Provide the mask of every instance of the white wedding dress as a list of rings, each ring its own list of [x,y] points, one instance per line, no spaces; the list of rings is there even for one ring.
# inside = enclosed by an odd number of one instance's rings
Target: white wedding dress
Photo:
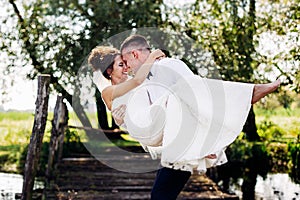
[[[145,149],[151,153],[152,158],[161,157],[161,162],[162,166],[189,171],[197,170],[204,173],[208,167],[225,163],[227,160],[224,151],[227,146],[233,142],[240,133],[247,118],[251,106],[251,102],[254,84],[249,84],[217,80],[202,78],[196,75],[184,77],[170,88],[164,88],[165,94],[151,104],[151,97],[149,93],[149,89],[155,90],[155,88],[160,89],[159,85],[150,85],[144,84],[113,101],[113,109],[122,104],[126,104],[127,108],[124,120],[128,131],[131,136],[142,144]],[[208,154],[217,154],[217,159],[204,159]]]

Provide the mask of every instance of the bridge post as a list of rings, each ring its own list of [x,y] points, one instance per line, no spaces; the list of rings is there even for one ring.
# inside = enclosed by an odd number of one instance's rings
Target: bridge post
[[[28,200],[32,199],[32,193],[38,164],[41,150],[42,146],[42,142],[44,134],[48,113],[49,88],[50,80],[50,75],[40,75],[38,78],[38,89],[37,94],[35,114],[34,119],[34,123],[31,136],[26,159],[25,165],[23,185],[22,191],[21,200]]]

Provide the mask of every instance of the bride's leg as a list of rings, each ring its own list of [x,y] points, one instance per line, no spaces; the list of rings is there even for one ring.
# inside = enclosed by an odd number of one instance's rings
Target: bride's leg
[[[278,88],[280,84],[280,80],[279,79],[271,83],[263,84],[255,84],[253,91],[252,99],[251,103],[253,104],[257,102],[262,98],[266,96],[268,94],[274,91]]]

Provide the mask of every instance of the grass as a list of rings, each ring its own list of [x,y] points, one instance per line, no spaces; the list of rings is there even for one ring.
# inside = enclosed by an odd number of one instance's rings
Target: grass
[[[11,172],[18,173],[17,164],[25,147],[29,144],[31,134],[34,121],[34,114],[29,112],[0,112],[0,171]],[[44,139],[44,141],[50,140],[49,139],[51,127],[50,119],[52,118],[52,114],[50,112],[48,116],[48,121],[46,125],[46,129]]]
[[[1,131],[0,145],[3,146],[15,144],[13,145],[19,145],[28,143],[30,136],[34,118],[32,113],[25,113],[11,112],[13,113],[7,112],[9,113],[0,113],[0,133]]]
[[[297,137],[300,133],[300,109],[299,107],[291,109],[285,109],[281,107],[279,107],[273,110],[271,109],[269,110],[256,107],[255,106],[256,121],[257,125],[258,125],[264,122],[270,122],[278,127],[284,131],[284,137]]]
[[[31,119],[33,119],[34,115],[34,113],[26,112],[0,112],[0,122],[8,120],[13,121],[21,121]]]
[[[0,146],[13,145],[11,144],[18,145],[25,145],[29,143],[33,125],[34,121],[34,115],[33,113],[25,112],[5,112],[1,113],[0,111],[0,131],[1,135],[0,140]],[[48,116],[47,125],[46,123],[45,139],[49,139],[49,134],[51,129],[51,125],[52,113],[49,113]]]

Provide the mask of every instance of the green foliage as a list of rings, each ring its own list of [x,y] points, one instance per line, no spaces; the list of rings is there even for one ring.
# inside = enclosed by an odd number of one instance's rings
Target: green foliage
[[[63,150],[63,155],[66,157],[70,156],[74,156],[76,154],[89,154],[84,145],[81,141],[80,137],[77,131],[71,131],[70,129],[66,129],[64,141]]]
[[[299,118],[300,116],[300,107],[296,107],[293,109],[292,110],[286,109],[282,107],[277,106],[277,107],[272,109],[263,107],[264,106],[256,106],[255,109],[256,116],[259,118],[266,118],[274,120],[278,117],[282,117],[287,118],[294,117]],[[280,123],[276,123],[276,124],[281,125]],[[293,120],[288,120],[291,121]]]
[[[284,130],[277,125],[273,123],[270,121],[262,121],[258,126],[258,133],[262,140],[264,141],[268,141],[277,140],[281,138],[282,136],[286,134]]]
[[[271,168],[270,172],[277,173],[285,173],[289,172],[290,168],[289,167],[289,161],[290,159],[288,149],[288,145],[285,143],[271,143],[267,145],[267,150],[270,156],[272,168]]]
[[[289,95],[288,96],[287,91],[283,91],[278,97],[278,100],[282,106],[286,109],[290,108],[291,105],[294,100],[291,95]]]
[[[64,143],[78,142],[79,143],[81,142],[80,139],[80,138],[76,131],[71,131],[68,127],[68,130],[67,128],[65,132]]]
[[[17,171],[17,167],[21,154],[22,147],[19,145],[11,145],[7,146],[0,146],[0,171],[13,172]]]
[[[267,142],[277,142],[286,144],[291,141],[295,141],[300,133],[300,129],[299,125],[300,121],[300,108],[294,108],[293,110],[287,109],[281,107],[271,110],[267,109],[263,109],[256,107],[255,111],[257,115],[256,118],[258,130],[258,133],[262,141]]]
[[[185,29],[189,35],[199,42],[199,44],[213,53],[213,57],[219,71],[223,79],[230,80],[248,82],[253,80],[253,69],[256,64],[252,59],[252,55],[254,52],[254,45],[253,36],[256,31],[256,27],[254,26],[255,20],[255,8],[253,9],[252,1],[242,3],[238,1],[226,1],[222,2],[214,1],[196,1],[189,14],[191,17],[186,18],[186,27]],[[250,6],[248,11],[245,6]]]

